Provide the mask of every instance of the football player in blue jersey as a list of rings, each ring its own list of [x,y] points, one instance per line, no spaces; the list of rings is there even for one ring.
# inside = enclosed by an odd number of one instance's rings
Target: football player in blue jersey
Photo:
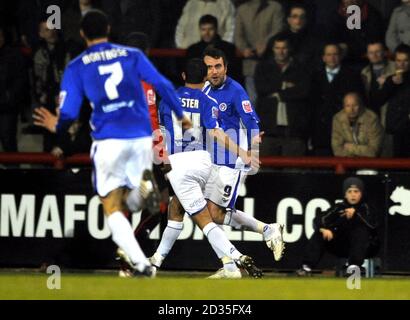
[[[218,123],[218,111],[217,102],[203,93],[202,89],[208,71],[202,59],[193,59],[188,62],[183,76],[186,85],[178,89],[184,114],[190,118],[193,124],[193,129],[184,130],[167,102],[162,101],[160,105],[160,112],[161,124],[165,127],[164,134],[172,170],[167,174],[176,196],[171,200],[168,224],[164,232],[156,254],[151,258],[154,263],[158,254],[163,260],[169,251],[183,227],[184,212],[187,212],[194,222],[200,227],[218,256],[228,256],[232,262],[244,268],[252,277],[260,278],[263,274],[255,265],[252,258],[241,254],[230,242],[225,234],[212,220],[204,194],[205,187],[212,171],[212,163],[210,149],[215,138],[220,146],[228,150],[237,157],[241,158],[244,163],[251,164],[252,158],[247,150],[241,148],[223,132]],[[174,239],[171,244],[167,239]]]
[[[239,210],[235,209],[238,188],[242,177],[250,171],[240,160],[218,147],[214,155],[214,163],[212,173],[206,187],[205,196],[208,201],[208,207],[214,221],[219,224],[229,225],[235,229],[244,229],[262,234],[268,248],[272,250],[275,260],[281,260],[284,251],[283,232],[283,226],[276,223],[266,224]],[[227,60],[222,50],[210,48],[203,52],[204,61],[208,68],[208,83],[204,88],[204,92],[219,102],[219,120],[223,125],[224,129],[231,138],[242,147],[247,150],[253,148],[252,152],[256,152],[255,148],[261,141],[261,135],[259,131],[259,118],[254,110],[247,93],[239,83],[227,76]],[[224,268],[219,270],[212,278],[239,277],[239,270],[234,270],[227,257],[222,257]]]
[[[262,234],[267,245],[273,252],[275,260],[281,260],[284,251],[283,232],[283,226],[275,223],[271,224],[266,224],[243,212],[234,208],[237,197],[237,192],[241,178],[249,169],[237,156],[221,146],[217,146],[213,153],[213,163],[211,173],[206,185],[204,194],[208,204],[208,209],[214,222],[221,225],[225,224],[237,229],[244,229]],[[227,76],[227,63],[224,53],[220,50],[211,48],[204,51],[204,61],[208,68],[207,83],[202,91],[218,102],[218,120],[229,137],[237,144],[246,150],[250,149],[250,145],[256,145],[260,143],[261,137],[259,130],[259,120],[251,105],[248,95],[240,84]],[[216,279],[225,278],[241,278],[241,273],[236,264],[227,256],[218,251],[217,254],[223,264],[223,268],[210,277]],[[157,267],[161,266],[164,259],[182,230],[181,225],[162,240],[164,245],[151,258],[151,262]],[[176,212],[183,209],[174,200],[171,210]]]
[[[183,115],[179,97],[169,81],[160,74],[140,50],[114,44],[108,42],[109,24],[105,14],[97,10],[92,10],[83,17],[81,24],[81,34],[87,44],[87,50],[69,64],[65,70],[61,87],[59,115],[58,123],[53,122],[51,117],[42,109],[38,110],[35,117],[37,124],[57,133],[65,129],[77,117],[84,98],[88,99],[93,109],[90,123],[93,141],[91,152],[93,164],[93,184],[102,202],[108,225],[112,233],[113,240],[121,250],[122,256],[136,273],[148,276],[155,276],[155,269],[151,265],[135,239],[133,229],[123,213],[126,209],[134,212],[146,207],[154,212],[158,210],[160,196],[152,172],[152,128],[146,99],[140,80],[152,84],[180,121],[183,128],[188,130],[192,125],[191,120]]]

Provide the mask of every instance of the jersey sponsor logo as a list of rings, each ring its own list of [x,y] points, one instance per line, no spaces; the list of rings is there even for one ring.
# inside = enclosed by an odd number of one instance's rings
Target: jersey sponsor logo
[[[250,101],[248,100],[244,100],[246,101],[242,101],[242,107],[245,113],[249,113],[253,112],[252,106]]]
[[[136,102],[133,100],[130,101],[123,101],[118,103],[114,103],[106,105],[103,105],[102,108],[103,112],[108,113],[116,111],[123,108],[132,108]]]
[[[217,119],[218,119],[219,113],[219,109],[216,107],[212,107],[212,118]]]
[[[227,104],[225,103],[221,103],[219,106],[219,110],[223,112],[227,110]]]
[[[148,105],[155,105],[156,103],[156,96],[154,90],[150,89],[148,89],[146,95],[147,95],[147,99]]]
[[[67,94],[67,91],[61,91],[59,95],[59,108],[62,108],[64,104]]]

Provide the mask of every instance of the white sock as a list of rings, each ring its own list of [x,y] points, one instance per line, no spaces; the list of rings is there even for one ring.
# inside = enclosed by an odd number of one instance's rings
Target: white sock
[[[225,256],[221,259],[222,261],[224,270],[230,272],[234,272],[238,270],[240,270],[239,269],[235,262],[230,258]]]
[[[239,269],[235,263],[231,258],[227,256],[220,250],[211,243],[211,245],[216,254],[221,261],[225,270],[229,272],[233,272]],[[218,226],[223,232],[223,226],[219,225]]]
[[[115,243],[125,252],[130,259],[136,266],[139,271],[143,271],[144,267],[150,265],[150,264],[135,238],[133,230],[130,223],[125,217],[122,212],[116,212],[107,217],[107,222],[112,234],[112,238]]]
[[[155,264],[159,267],[161,266],[163,260],[168,254],[172,248],[175,242],[178,238],[183,229],[184,222],[173,221],[169,220],[165,229],[162,235],[161,241],[156,251],[156,253],[160,254],[163,258],[162,261],[156,261],[159,265]]]
[[[126,200],[126,203],[130,211],[135,212],[137,212],[141,210],[142,206],[142,198],[140,193],[139,188],[134,188],[136,189],[131,190]]]
[[[238,260],[242,254],[239,252],[227,238],[226,235],[215,223],[211,222],[206,225],[203,229],[203,233],[208,239],[212,247],[216,248],[225,254],[223,256],[227,256],[234,260]]]
[[[252,216],[242,211],[235,209],[227,210],[224,223],[226,222],[231,226],[238,229],[243,227],[247,230],[263,234],[266,228],[267,233],[269,229],[271,229],[268,225],[256,219]],[[239,225],[239,228],[235,227]]]

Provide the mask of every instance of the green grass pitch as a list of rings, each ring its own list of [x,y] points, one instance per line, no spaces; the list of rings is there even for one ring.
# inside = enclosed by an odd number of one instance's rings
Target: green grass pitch
[[[170,274],[160,275],[155,279],[144,279],[140,278],[128,279],[121,279],[112,274],[62,274],[60,290],[47,290],[47,274],[1,273],[0,278],[0,299],[51,299],[55,300],[64,299],[105,299],[168,300],[200,300],[204,299],[213,300],[225,299],[230,300],[251,299],[273,300],[288,299],[378,299],[410,299],[410,278],[387,278],[361,279],[361,290],[348,290],[346,284],[346,279],[338,278],[314,277],[310,278],[276,277],[268,276],[263,279],[255,280],[248,278],[237,280],[212,280],[204,279],[202,275],[192,276],[179,274],[175,275]]]

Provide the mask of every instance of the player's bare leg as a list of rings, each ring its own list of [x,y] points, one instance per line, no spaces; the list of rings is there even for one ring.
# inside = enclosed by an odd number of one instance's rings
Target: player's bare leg
[[[112,191],[105,197],[100,197],[104,210],[104,212],[107,218],[107,222],[112,234],[113,241],[117,244],[120,249],[119,251],[124,253],[123,257],[126,259],[128,264],[137,272],[143,275],[151,277],[155,276],[155,271],[151,266],[149,261],[144,254],[134,236],[134,233],[130,223],[123,214],[124,210],[124,195],[126,191],[122,188],[119,188]]]

